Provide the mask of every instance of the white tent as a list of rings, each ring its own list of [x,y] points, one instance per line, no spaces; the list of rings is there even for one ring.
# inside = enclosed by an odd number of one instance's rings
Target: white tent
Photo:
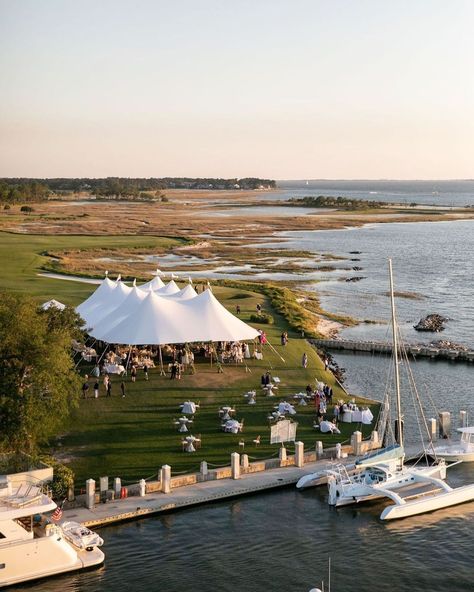
[[[216,299],[211,290],[206,290],[192,299],[182,302],[189,312],[189,317],[194,321],[187,328],[187,342],[204,341],[238,341],[242,340],[253,339],[259,336],[259,332],[255,329],[242,321],[231,313]]]
[[[111,293],[117,286],[117,282],[113,281],[106,277],[101,283],[91,296],[90,296],[75,309],[85,320],[87,314],[102,303]]]
[[[135,345],[142,344],[152,344],[156,345],[189,342],[234,341],[252,339],[258,336],[259,332],[243,322],[228,311],[219,303],[209,289],[198,296],[187,300],[178,300],[171,298],[162,297],[151,291],[138,305],[133,308],[132,312],[109,330],[101,335],[100,339],[107,342]]]
[[[171,295],[176,293],[180,291],[180,289],[176,283],[172,280],[167,284],[165,285],[161,288],[153,291],[157,294],[160,295]]]
[[[161,292],[157,294],[164,298],[178,300],[186,300],[194,298],[198,295],[192,286],[188,284],[183,288],[177,292],[170,294],[165,294]]]
[[[135,345],[144,344],[151,344],[182,343],[186,342],[187,322],[183,320],[183,316],[185,303],[161,297],[150,291],[140,304],[130,314],[114,327],[102,335],[101,339],[109,343],[115,343]]]
[[[161,278],[159,276],[155,276],[152,280],[140,286],[140,289],[147,291],[153,290],[152,291],[158,290],[164,287],[165,285]]]
[[[42,310],[47,310],[51,308],[55,308],[59,310],[64,310],[66,307],[66,305],[54,299],[52,299],[42,304],[41,307]]]
[[[103,319],[121,304],[132,290],[132,288],[127,286],[121,281],[117,281],[114,289],[107,294],[102,295],[95,306],[84,311],[78,311],[84,319],[89,327],[95,327],[97,323]]]
[[[102,336],[118,324],[135,310],[149,293],[149,291],[145,291],[134,285],[129,293],[119,305],[95,323],[90,333],[93,337],[102,341]]]

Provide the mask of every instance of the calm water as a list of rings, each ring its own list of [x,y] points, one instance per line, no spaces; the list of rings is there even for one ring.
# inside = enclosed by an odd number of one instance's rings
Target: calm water
[[[423,341],[441,338],[459,342],[474,347],[474,306],[473,289],[474,267],[474,221],[457,221],[434,223],[382,224],[367,225],[361,228],[335,231],[316,231],[286,232],[279,236],[285,237],[285,243],[268,243],[267,248],[281,248],[302,249],[317,253],[330,253],[358,260],[350,263],[363,269],[348,275],[364,277],[360,282],[339,281],[339,274],[335,274],[334,279],[320,284],[315,288],[321,296],[322,305],[328,310],[351,315],[360,319],[383,320],[389,318],[388,280],[387,259],[392,256],[393,261],[396,291],[415,293],[420,299],[397,298],[397,307],[400,323],[407,341]],[[417,333],[412,326],[423,316],[431,313],[438,313],[450,319],[442,333],[434,334]],[[364,325],[344,331],[344,335],[359,338],[385,338],[388,326],[382,325]],[[338,264],[347,266],[346,262]]]
[[[434,181],[342,181],[310,180],[306,186],[306,181],[277,181],[281,192],[270,197],[270,193],[262,194],[264,199],[288,199],[292,197],[319,196],[317,195],[350,197],[377,201],[401,203],[413,203],[431,205],[456,206],[474,206],[474,180]]]
[[[378,518],[383,507],[380,503],[336,510],[327,506],[325,488],[303,492],[292,489],[217,504],[100,530],[105,542],[106,563],[102,569],[48,581],[33,587],[38,592],[116,591],[124,588],[136,592],[161,590],[170,592],[193,591],[253,592],[274,591],[308,591],[326,578],[328,554],[332,561],[332,590],[336,592],[459,592],[473,590],[472,550],[474,541],[474,503],[407,520],[383,523]],[[474,480],[474,465],[463,469],[452,468],[451,483],[456,484]]]

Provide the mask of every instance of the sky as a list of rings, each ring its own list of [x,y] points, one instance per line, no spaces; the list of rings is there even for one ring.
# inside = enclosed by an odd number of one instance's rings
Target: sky
[[[241,177],[254,176],[277,179],[377,179],[442,179],[474,177],[474,1],[468,0],[177,0],[0,0],[0,176],[54,177],[153,176]]]

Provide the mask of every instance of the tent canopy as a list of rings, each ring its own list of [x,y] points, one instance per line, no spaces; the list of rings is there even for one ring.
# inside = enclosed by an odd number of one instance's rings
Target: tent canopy
[[[52,299],[42,304],[41,307],[42,310],[47,310],[51,308],[55,308],[59,310],[64,310],[66,307],[66,305],[54,299]]]
[[[144,290],[143,287],[128,287],[119,279],[114,282],[106,277],[92,295],[76,308],[91,329],[90,334],[97,339],[108,342],[134,345],[147,344],[154,345],[191,342],[236,341],[258,338],[259,332],[233,315],[216,299],[211,290],[207,290],[198,295],[189,283],[181,291],[173,280],[161,288]],[[155,280],[161,281],[158,277],[147,284],[152,285]]]

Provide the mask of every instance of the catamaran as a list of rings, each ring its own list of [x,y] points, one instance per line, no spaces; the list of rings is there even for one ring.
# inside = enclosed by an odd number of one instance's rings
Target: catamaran
[[[405,458],[403,442],[403,425],[401,409],[399,363],[399,347],[394,298],[392,264],[389,259],[390,293],[391,301],[394,373],[395,377],[397,419],[396,442],[392,447],[367,456],[355,462],[355,468],[362,469],[349,472],[343,465],[326,471],[329,492],[328,503],[334,506],[341,506],[384,498],[391,499],[394,503],[384,509],[380,517],[383,520],[408,517],[474,500],[474,484],[452,489],[445,481],[447,466],[443,458],[438,459],[434,450],[435,463],[428,466],[408,466],[404,463]]]

